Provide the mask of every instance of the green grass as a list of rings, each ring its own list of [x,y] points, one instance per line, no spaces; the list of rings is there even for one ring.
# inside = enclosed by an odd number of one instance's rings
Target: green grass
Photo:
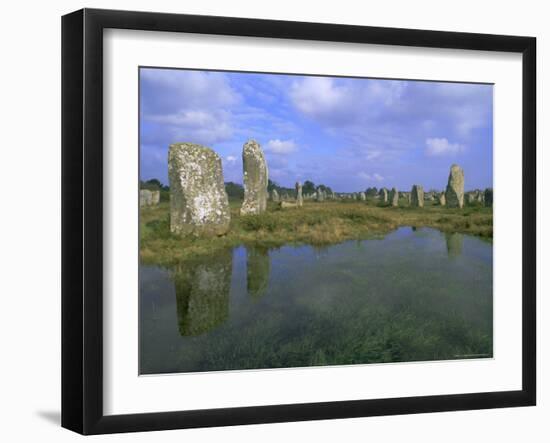
[[[426,202],[425,208],[415,208],[404,206],[405,202],[401,201],[399,207],[382,206],[375,202],[329,201],[321,203],[305,202],[302,208],[281,209],[270,201],[266,213],[254,216],[239,216],[240,201],[233,199],[230,203],[232,216],[229,234],[220,237],[206,238],[184,237],[172,234],[169,228],[169,202],[161,202],[156,208],[145,208],[141,210],[140,225],[140,255],[142,263],[150,263],[170,265],[197,255],[212,254],[218,250],[243,244],[264,247],[277,247],[287,244],[329,245],[352,239],[365,239],[385,234],[401,226],[428,227],[436,228],[444,232],[459,232],[478,236],[491,240],[493,235],[492,220],[492,209],[479,206],[466,207],[462,209],[451,209]]]

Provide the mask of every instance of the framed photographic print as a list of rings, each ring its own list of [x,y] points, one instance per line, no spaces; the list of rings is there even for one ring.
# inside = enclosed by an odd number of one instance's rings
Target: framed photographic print
[[[535,405],[536,397],[536,284],[535,76],[536,44],[535,38],[250,19],[84,9],[62,17],[62,159],[63,163],[62,426],[84,434],[92,434]]]

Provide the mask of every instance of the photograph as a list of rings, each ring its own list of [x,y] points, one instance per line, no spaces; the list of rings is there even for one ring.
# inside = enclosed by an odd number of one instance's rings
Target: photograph
[[[332,76],[320,74],[218,71],[154,66],[139,66],[139,88],[139,258],[139,375],[381,364],[421,364],[434,361],[493,359],[493,84],[407,79]]]

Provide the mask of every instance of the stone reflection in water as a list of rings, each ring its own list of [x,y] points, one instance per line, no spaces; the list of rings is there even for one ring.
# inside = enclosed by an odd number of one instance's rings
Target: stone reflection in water
[[[249,295],[254,298],[260,298],[264,294],[268,286],[271,266],[268,248],[248,247],[247,250],[247,290]]]
[[[203,259],[182,263],[174,269],[174,280],[176,296],[177,312],[179,331],[182,336],[196,336],[207,332],[220,325],[228,318],[229,310],[229,301],[232,272],[232,251],[228,249]]]
[[[462,254],[463,244],[463,234],[459,233],[446,233],[445,236],[448,255],[450,258],[459,256]]]

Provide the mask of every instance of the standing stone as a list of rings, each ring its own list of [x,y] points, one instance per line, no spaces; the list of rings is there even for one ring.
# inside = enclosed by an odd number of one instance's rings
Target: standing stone
[[[253,215],[265,212],[267,205],[268,170],[262,149],[256,141],[251,140],[244,144],[242,153],[243,163],[244,200],[240,211],[241,215]]]
[[[451,167],[446,190],[446,203],[448,207],[457,208],[463,208],[464,204],[464,172],[458,165],[454,164]]]
[[[149,190],[144,189],[140,190],[140,207],[146,207],[151,206],[152,202],[152,192]]]
[[[317,201],[319,202],[323,202],[325,198],[323,190],[319,188],[318,187],[316,192],[317,196]]]
[[[158,190],[154,190],[156,191],[151,191],[151,204],[154,206],[158,205],[160,202],[160,191]]]
[[[279,202],[280,200],[279,194],[278,193],[276,189],[273,189],[271,193],[271,197],[273,202]]]
[[[416,207],[423,207],[424,205],[424,194],[423,187],[420,185],[413,185],[411,192],[411,206]]]
[[[446,204],[446,202],[445,193],[443,192],[439,194],[439,202],[440,206],[445,206]]]
[[[392,188],[389,194],[389,199],[391,206],[395,207],[399,206],[398,205],[399,194],[396,188]]]
[[[380,198],[383,203],[387,203],[388,201],[388,193],[386,188],[382,188],[381,190],[380,188],[379,194]]]
[[[470,192],[466,194],[466,201],[468,205],[474,205],[476,201],[477,197],[475,193],[476,192]]]
[[[296,203],[297,207],[302,207],[303,205],[302,186],[301,182],[297,181],[295,185],[296,191]]]
[[[362,201],[366,201],[366,196],[365,192],[361,192],[360,195],[361,202]]]
[[[487,188],[484,192],[484,203],[486,207],[492,207],[493,205],[493,189],[489,188]]]
[[[156,190],[151,190],[144,189],[140,190],[140,207],[142,207],[155,206],[159,204],[160,200],[160,191]]]
[[[221,160],[219,156],[209,148],[191,143],[177,143],[170,145],[168,161],[170,188],[170,226],[171,232],[179,234],[208,235],[222,235],[228,232],[230,221],[230,212],[228,200],[224,185]]]

